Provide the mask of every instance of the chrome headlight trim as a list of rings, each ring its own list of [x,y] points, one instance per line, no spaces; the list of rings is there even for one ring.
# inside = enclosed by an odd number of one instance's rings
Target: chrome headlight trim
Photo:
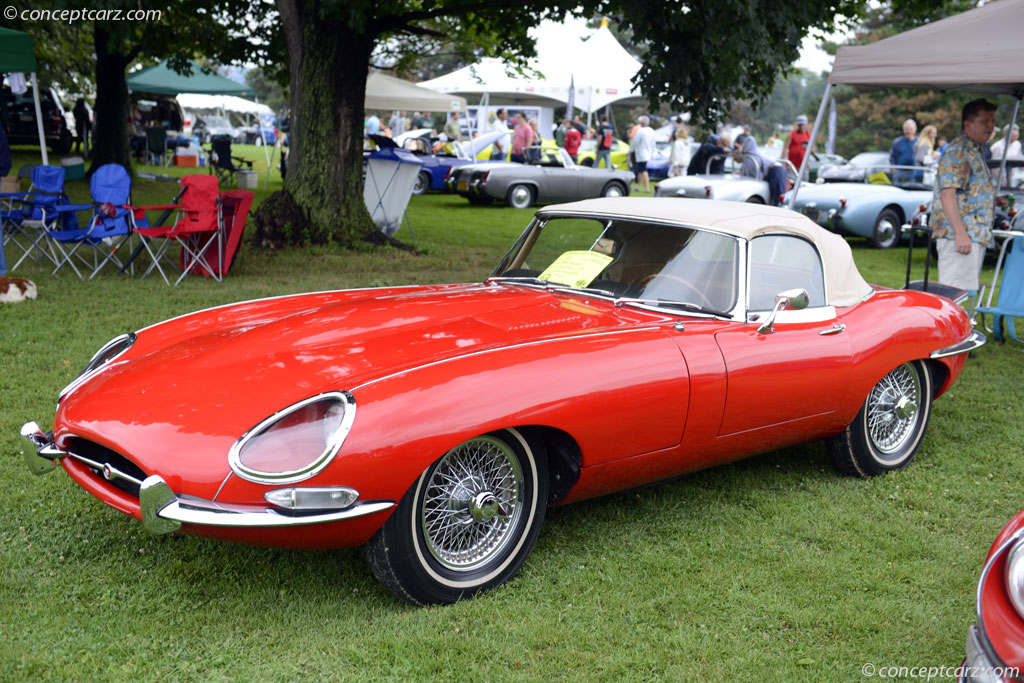
[[[95,353],[79,374],[58,394],[58,403],[67,395],[87,381],[101,369],[117,358],[124,354],[135,342],[137,338],[136,333],[128,333],[117,336],[109,341]]]
[[[268,484],[287,484],[300,482],[316,475],[326,467],[340,450],[350,430],[355,417],[356,407],[355,399],[348,391],[322,393],[295,403],[265,419],[244,434],[232,447],[227,458],[231,470],[241,478],[255,483]],[[269,472],[252,469],[241,463],[241,453],[248,442],[264,433],[285,417],[313,403],[331,399],[341,401],[345,410],[341,423],[328,440],[327,446],[323,452],[302,468],[277,472]]]
[[[1009,550],[1006,557],[1005,585],[1008,595],[1018,614],[1024,619],[1024,540],[1018,540]]]

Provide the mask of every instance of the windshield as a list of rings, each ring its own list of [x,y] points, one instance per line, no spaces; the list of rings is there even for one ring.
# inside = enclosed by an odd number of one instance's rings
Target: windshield
[[[889,156],[887,152],[868,152],[858,154],[847,162],[854,166],[864,167],[884,164],[888,164]]]
[[[493,277],[511,279],[528,285],[586,290],[620,299],[636,299],[655,304],[690,304],[684,308],[720,315],[733,309],[737,300],[737,240],[729,236],[704,230],[624,219],[552,218],[534,223],[524,234],[495,271]]]

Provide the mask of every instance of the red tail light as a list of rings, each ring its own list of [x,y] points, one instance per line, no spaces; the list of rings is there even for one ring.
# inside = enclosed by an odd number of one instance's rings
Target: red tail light
[[[447,181],[451,175],[455,167],[454,166],[450,166],[446,171],[444,177],[444,181]]]
[[[705,186],[704,188],[706,195],[706,197],[710,197],[712,190],[711,186]]]
[[[487,171],[481,179],[480,182],[481,184],[486,183],[489,177],[490,171]]]
[[[847,202],[846,198],[839,198],[840,208],[845,208],[847,204]]]

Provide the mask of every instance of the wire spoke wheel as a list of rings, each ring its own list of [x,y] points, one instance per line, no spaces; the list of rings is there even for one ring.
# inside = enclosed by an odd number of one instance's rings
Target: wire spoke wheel
[[[915,426],[919,418],[918,410],[921,400],[921,384],[917,375],[909,365],[903,365],[890,372],[873,388],[866,402],[867,414],[866,418],[869,436],[876,449],[883,454],[891,454],[899,451],[913,435]]]
[[[429,473],[424,501],[420,513],[420,521],[427,547],[434,558],[445,567],[459,572],[475,569],[505,549],[522,513],[523,474],[516,455],[507,444],[493,437],[481,436],[465,442],[445,455]]]

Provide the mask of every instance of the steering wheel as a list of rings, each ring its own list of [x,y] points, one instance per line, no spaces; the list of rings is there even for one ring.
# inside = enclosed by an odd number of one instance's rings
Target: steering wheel
[[[703,292],[692,283],[676,275],[668,273],[654,273],[643,278],[639,283],[641,287],[645,286],[654,280],[660,278],[664,278],[682,285],[695,295],[699,300],[699,304],[703,307],[711,309],[715,309],[716,307]]]

